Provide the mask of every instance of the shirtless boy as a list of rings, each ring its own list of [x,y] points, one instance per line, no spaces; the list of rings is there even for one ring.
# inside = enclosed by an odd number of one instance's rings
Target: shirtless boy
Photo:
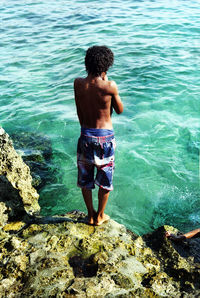
[[[74,82],[74,90],[77,113],[81,127],[81,134],[78,141],[77,152],[78,178],[78,186],[82,188],[82,193],[88,212],[88,224],[100,225],[110,218],[104,212],[109,196],[109,192],[114,189],[112,183],[114,167],[114,160],[115,140],[111,117],[113,107],[117,114],[123,113],[123,105],[119,95],[116,83],[113,81],[108,81],[107,72],[109,68],[113,63],[114,59],[114,55],[110,49],[104,46],[93,46],[87,50],[85,58],[85,67],[88,74],[86,78],[76,78]],[[97,213],[94,209],[92,199],[92,190],[95,184],[99,186],[98,197],[98,208]],[[94,180],[94,168],[97,167],[97,173]]]

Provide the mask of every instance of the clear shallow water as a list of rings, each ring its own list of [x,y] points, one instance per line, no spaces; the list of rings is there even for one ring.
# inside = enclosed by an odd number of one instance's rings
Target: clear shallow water
[[[85,50],[90,46],[96,44],[105,44],[113,49],[115,56],[115,63],[107,76],[116,81],[125,107],[124,114],[112,116],[117,141],[116,166],[114,181],[114,190],[110,195],[106,211],[111,217],[139,234],[145,233],[163,224],[171,224],[185,231],[200,226],[200,179],[199,175],[200,143],[200,87],[199,83],[200,45],[200,16],[199,1],[106,1],[74,1],[46,1],[1,1],[0,46],[0,123],[9,133],[24,131],[34,132],[47,136],[51,139],[53,148],[53,162],[62,174],[57,177],[57,183],[46,186],[40,193],[40,202],[43,214],[59,214],[74,209],[86,210],[81,196],[80,189],[76,187],[76,145],[79,134],[79,126],[75,110],[73,95],[73,81],[76,76],[85,76],[84,63]]]

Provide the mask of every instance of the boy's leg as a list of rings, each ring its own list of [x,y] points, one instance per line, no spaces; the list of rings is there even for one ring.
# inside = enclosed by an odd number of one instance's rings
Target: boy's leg
[[[109,194],[109,190],[104,189],[100,187],[99,186],[98,197],[98,207],[97,216],[95,222],[96,225],[100,225],[104,222],[108,220],[109,220],[109,216],[104,213],[105,208],[108,200]]]
[[[88,212],[88,223],[90,224],[94,224],[94,218],[96,214],[96,212],[93,207],[92,195],[92,191],[91,189],[83,188],[82,188],[82,193]]]

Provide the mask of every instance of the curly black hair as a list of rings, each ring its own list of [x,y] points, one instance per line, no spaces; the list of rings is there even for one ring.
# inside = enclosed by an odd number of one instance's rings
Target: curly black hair
[[[108,47],[104,46],[93,46],[89,48],[88,47],[85,58],[85,65],[87,73],[90,74],[97,76],[101,75],[102,72],[106,72],[113,63],[114,61],[114,55],[113,53]]]

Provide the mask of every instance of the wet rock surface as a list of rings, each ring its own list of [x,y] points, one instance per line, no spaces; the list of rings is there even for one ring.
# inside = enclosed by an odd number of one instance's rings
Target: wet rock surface
[[[84,213],[76,211],[61,217],[39,218],[30,223],[16,222],[5,225],[0,235],[1,240],[0,249],[0,291],[3,297],[131,297],[198,297],[200,293],[200,261],[198,253],[194,256],[193,252],[200,248],[200,239],[188,240],[183,243],[174,243],[165,237],[166,230],[174,232],[174,227],[164,226],[149,234],[139,238],[123,226],[112,220],[98,227],[86,225]]]

